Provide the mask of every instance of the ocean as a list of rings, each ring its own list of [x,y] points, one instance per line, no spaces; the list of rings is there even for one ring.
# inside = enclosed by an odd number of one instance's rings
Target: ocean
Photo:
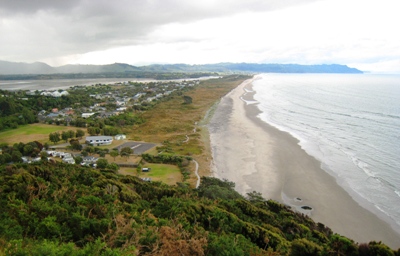
[[[256,93],[254,99],[259,102],[258,106],[262,113],[258,116],[264,121],[281,130],[289,133],[300,141],[300,145],[307,153],[320,161],[322,169],[337,179],[338,184],[344,188],[359,204],[390,221],[392,225],[396,225],[395,229],[399,230],[400,224],[400,75],[348,74],[261,74],[260,79],[253,81],[253,88]]]

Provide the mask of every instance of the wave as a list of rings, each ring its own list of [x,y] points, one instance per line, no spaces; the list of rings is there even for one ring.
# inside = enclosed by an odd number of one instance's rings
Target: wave
[[[372,76],[359,77],[341,76],[340,83],[336,84],[323,76],[304,75],[302,76],[268,75],[254,83],[255,99],[261,112],[259,118],[280,130],[287,132],[299,140],[299,144],[306,152],[319,160],[326,171],[335,176],[339,183],[344,185],[350,193],[354,193],[368,201],[371,205],[379,205],[379,211],[383,212],[388,216],[392,216],[396,222],[400,224],[400,209],[395,208],[400,206],[400,178],[397,173],[400,168],[399,154],[400,136],[397,131],[400,126],[400,94],[393,93],[400,84],[400,76],[395,77],[383,89],[381,85],[384,81]],[[267,78],[273,80],[273,85],[264,82]]]

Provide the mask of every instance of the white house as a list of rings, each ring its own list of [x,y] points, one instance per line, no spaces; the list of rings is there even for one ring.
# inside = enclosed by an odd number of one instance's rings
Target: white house
[[[90,112],[92,113],[82,113],[82,118],[87,118],[95,114],[96,113]]]
[[[115,110],[119,111],[124,111],[128,108],[126,107],[120,107]]]
[[[112,143],[113,139],[113,137],[111,136],[87,136],[86,139],[86,143],[95,146],[106,145],[110,145]]]
[[[65,163],[74,164],[75,164],[75,161],[73,157],[65,157],[65,159],[64,157],[62,161]]]
[[[114,136],[114,139],[117,140],[121,140],[126,139],[126,135],[122,134],[118,134]]]

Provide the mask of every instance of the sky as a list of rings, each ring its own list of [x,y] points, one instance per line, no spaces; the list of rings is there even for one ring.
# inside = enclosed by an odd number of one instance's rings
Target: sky
[[[397,27],[400,22],[399,8],[400,4],[398,0],[199,0],[15,0],[0,0],[0,60],[20,62],[44,62],[53,66],[59,66],[67,64],[109,64],[117,62],[138,65],[183,63],[190,64],[200,64],[226,62],[321,64],[341,64],[376,73],[400,73],[400,34]]]

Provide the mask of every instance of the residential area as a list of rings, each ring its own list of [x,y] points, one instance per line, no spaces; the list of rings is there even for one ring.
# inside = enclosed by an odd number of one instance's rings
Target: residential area
[[[66,91],[62,90],[52,91],[27,91],[25,98],[30,97],[48,97],[55,98],[55,104],[42,109],[38,110],[37,117],[38,121],[43,123],[64,125],[82,127],[87,127],[88,120],[105,119],[122,114],[126,112],[132,112],[144,111],[150,107],[158,101],[173,95],[181,95],[187,89],[199,84],[199,80],[192,80],[188,81],[171,81],[149,82],[125,82],[105,85],[99,84],[88,86],[75,86]],[[62,99],[69,98],[69,105],[66,105]]]
[[[74,86],[66,90],[35,90],[1,91],[0,98],[4,118],[0,121],[0,128],[9,131],[16,129],[20,125],[31,124],[38,129],[46,130],[45,125],[51,124],[54,130],[46,133],[45,137],[37,137],[32,141],[18,142],[18,137],[14,142],[1,143],[0,163],[33,163],[41,161],[60,162],[68,164],[75,164],[97,168],[105,168],[128,174],[137,175],[138,170],[145,168],[153,169],[153,172],[143,172],[143,177],[148,181],[151,176],[156,174],[157,178],[168,175],[164,180],[171,179],[171,170],[174,177],[170,182],[174,183],[182,180],[182,173],[187,177],[187,170],[177,166],[178,161],[172,162],[173,166],[158,166],[148,163],[145,167],[141,166],[141,154],[155,148],[156,144],[129,140],[123,131],[145,122],[141,115],[162,101],[166,101],[175,97],[183,104],[190,98],[184,94],[199,84],[199,80],[184,80],[180,81],[122,82],[111,84],[96,84],[89,86]],[[164,170],[160,173],[155,173],[159,170]],[[157,154],[157,150],[151,152]]]

